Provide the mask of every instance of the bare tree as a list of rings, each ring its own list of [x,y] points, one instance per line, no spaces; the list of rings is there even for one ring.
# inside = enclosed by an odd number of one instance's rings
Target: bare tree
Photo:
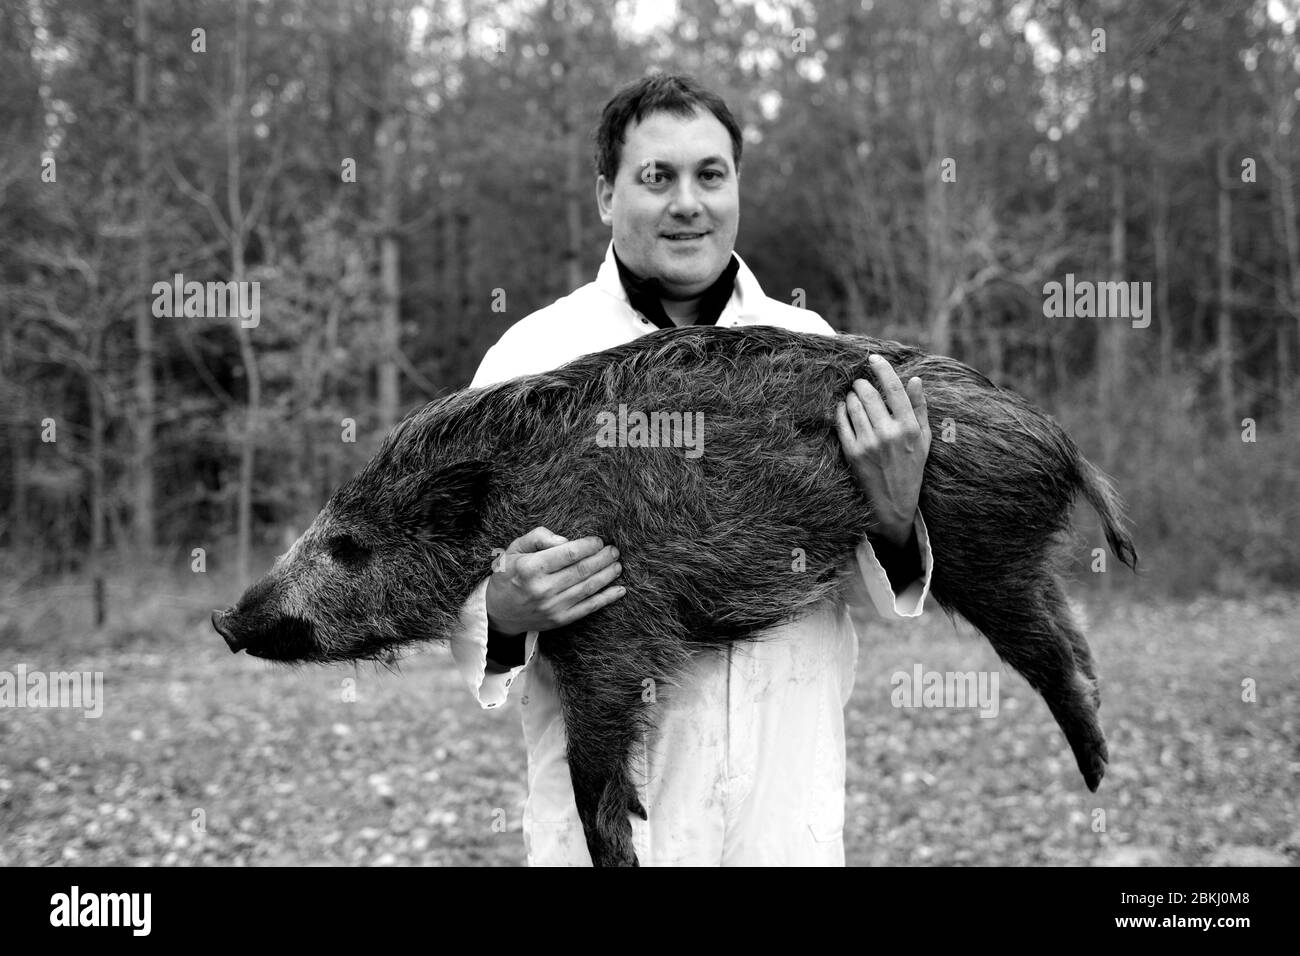
[[[155,464],[154,439],[156,428],[156,394],[154,372],[154,339],[153,318],[149,300],[141,293],[134,308],[135,362],[135,388],[136,408],[132,420],[134,429],[133,490],[134,503],[133,520],[137,546],[147,553],[154,547],[156,522],[154,470]],[[134,9],[134,107],[137,126],[136,181],[137,190],[136,283],[138,290],[150,288],[151,267],[147,223],[150,217],[152,156],[149,133],[149,32],[147,0],[135,0]]]
[[[238,0],[235,12],[235,39],[232,52],[232,89],[224,107],[218,109],[225,145],[225,186],[224,209],[210,193],[196,187],[171,163],[169,169],[179,189],[206,210],[227,248],[232,280],[239,284],[248,280],[247,242],[266,210],[270,188],[281,168],[283,140],[276,139],[274,153],[255,184],[251,200],[245,205],[243,195],[243,154],[241,140],[241,126],[247,115],[247,43],[248,0]],[[240,437],[239,476],[237,496],[237,569],[240,580],[248,580],[252,541],[251,520],[257,442],[262,401],[260,372],[250,330],[241,320],[234,323],[246,388],[244,425]]]

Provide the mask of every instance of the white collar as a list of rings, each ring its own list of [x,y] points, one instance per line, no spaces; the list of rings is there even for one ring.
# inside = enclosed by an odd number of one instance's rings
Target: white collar
[[[747,302],[752,307],[766,297],[752,272],[738,254],[733,252],[738,264],[733,294],[723,311],[723,316],[732,313],[743,316]],[[594,284],[603,291],[626,304],[630,305],[626,292],[622,284],[614,256],[614,247],[611,239],[604,260],[598,271]]]

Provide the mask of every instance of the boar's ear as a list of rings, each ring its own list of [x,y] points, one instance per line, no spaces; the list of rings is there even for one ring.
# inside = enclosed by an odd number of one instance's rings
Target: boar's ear
[[[490,462],[479,460],[467,460],[434,470],[421,477],[417,498],[412,503],[411,518],[421,533],[444,535],[458,535],[472,530],[481,521],[481,513],[491,487],[492,467]]]

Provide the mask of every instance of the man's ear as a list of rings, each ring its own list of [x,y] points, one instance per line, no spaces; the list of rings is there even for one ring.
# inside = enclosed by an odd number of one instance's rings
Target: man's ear
[[[609,226],[613,224],[612,206],[613,188],[613,183],[607,180],[603,175],[598,175],[596,183],[596,194],[599,216],[603,224]]]
[[[493,465],[487,461],[474,459],[456,463],[426,473],[417,481],[413,499],[409,501],[407,512],[417,533],[453,537],[470,531],[478,525],[492,485]]]

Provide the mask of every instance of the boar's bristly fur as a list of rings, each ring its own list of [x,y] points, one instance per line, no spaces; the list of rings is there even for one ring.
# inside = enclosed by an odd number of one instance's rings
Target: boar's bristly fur
[[[1091,790],[1101,781],[1109,755],[1098,720],[1097,677],[1091,653],[1066,604],[1056,556],[1078,494],[1100,513],[1110,548],[1128,566],[1137,564],[1115,491],[1052,419],[957,361],[891,342],[856,336],[827,337],[772,328],[682,328],[656,333],[543,373],[453,394],[418,411],[395,428],[363,471],[337,491],[303,537],[218,625],[230,645],[277,659],[328,661],[390,657],[406,644],[448,636],[471,592],[490,572],[494,552],[538,525],[573,539],[594,533],[620,550],[626,597],[579,621],[543,635],[538,648],[554,671],[565,722],[569,768],[594,864],[634,864],[629,813],[645,814],[627,766],[633,741],[653,727],[653,705],[643,699],[646,679],[669,688],[692,657],[749,638],[842,596],[846,573],[872,516],[841,452],[833,412],[858,377],[876,382],[867,357],[880,353],[904,379],[921,376],[934,432],[920,499],[934,558],[931,594],[944,609],[968,619],[1047,701]],[[599,440],[599,415],[618,415],[623,410],[676,413],[701,427],[668,447]],[[261,640],[277,616],[307,623],[313,646]]]

